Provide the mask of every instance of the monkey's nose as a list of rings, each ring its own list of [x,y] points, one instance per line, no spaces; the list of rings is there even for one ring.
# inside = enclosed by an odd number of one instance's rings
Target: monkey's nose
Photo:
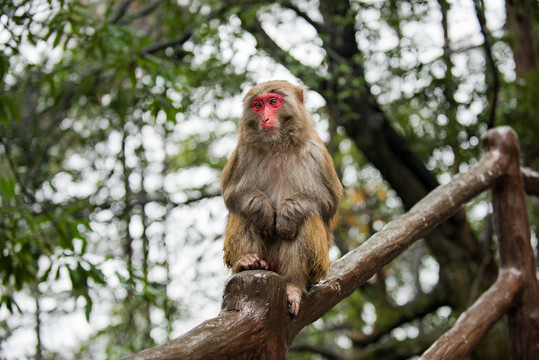
[[[266,123],[269,121],[269,118],[268,118],[263,121]]]

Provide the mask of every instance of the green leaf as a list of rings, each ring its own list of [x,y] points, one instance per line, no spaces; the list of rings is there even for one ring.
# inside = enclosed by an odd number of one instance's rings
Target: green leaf
[[[4,125],[7,129],[9,126],[10,121],[15,121],[20,122],[21,116],[19,108],[15,101],[11,97],[5,96],[0,96],[0,123]]]
[[[87,322],[90,322],[90,315],[92,310],[93,304],[93,302],[89,294],[86,294],[82,296],[86,299],[85,311],[85,315]]]
[[[0,182],[1,200],[3,205],[10,203],[13,198],[15,197],[16,193],[16,183],[13,177],[9,176],[4,176],[0,178]]]
[[[3,294],[0,299],[0,309],[2,305],[6,306],[7,310],[12,314],[16,311],[19,313],[22,313],[22,310],[14,299],[12,295],[8,294]]]
[[[8,71],[9,67],[9,61],[7,57],[3,54],[0,54],[0,85],[3,85],[4,78]]]

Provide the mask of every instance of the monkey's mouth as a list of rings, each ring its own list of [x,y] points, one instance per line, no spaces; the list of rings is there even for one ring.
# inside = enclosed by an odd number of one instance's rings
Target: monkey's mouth
[[[264,126],[266,127],[262,127],[262,131],[266,133],[271,133],[269,132],[277,131],[277,127],[271,126]]]

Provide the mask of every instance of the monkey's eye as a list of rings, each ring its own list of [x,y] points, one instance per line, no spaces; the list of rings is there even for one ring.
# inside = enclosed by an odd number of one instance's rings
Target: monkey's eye
[[[262,107],[262,103],[260,102],[255,102],[253,105],[254,107],[258,109]]]
[[[271,104],[269,105],[273,105],[277,104],[278,100],[274,98],[272,99],[271,99],[269,103]]]

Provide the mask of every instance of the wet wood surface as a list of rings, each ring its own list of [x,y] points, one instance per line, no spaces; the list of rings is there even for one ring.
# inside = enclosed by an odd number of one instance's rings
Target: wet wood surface
[[[513,301],[522,289],[524,282],[522,274],[517,269],[510,269],[501,272],[495,284],[488,290],[466,311],[460,316],[453,328],[440,337],[421,357],[422,360],[435,360],[442,359],[446,360],[465,359],[492,327],[495,323],[501,319],[512,305]]]
[[[510,339],[512,358],[522,360],[539,359],[539,286],[537,281],[535,261],[530,239],[530,230],[526,208],[523,179],[529,178],[528,184],[532,184],[534,173],[530,170],[526,176],[521,175],[518,139],[515,132],[510,127],[502,127],[487,133],[483,138],[484,147],[488,153],[495,152],[500,153],[502,157],[500,163],[505,166],[503,174],[494,183],[491,192],[494,229],[498,239],[500,263],[500,274],[496,283],[476,301],[472,307],[463,314],[455,326],[443,336],[423,355],[422,359],[464,359],[494,324],[506,313]]]
[[[529,168],[522,167],[521,170],[525,191],[528,194],[532,195],[539,196],[539,173]]]
[[[508,127],[490,130],[484,138],[486,153],[476,166],[465,173],[457,175],[451,182],[436,189],[420,201],[407,213],[391,222],[359,247],[351,251],[332,265],[327,276],[304,296],[298,315],[292,319],[286,308],[285,286],[281,276],[267,271],[252,271],[240,273],[230,278],[225,288],[221,313],[216,318],[208,320],[184,335],[168,343],[125,358],[130,360],[171,359],[285,359],[290,344],[297,333],[307,325],[320,318],[335,305],[362,285],[380,269],[394,259],[417,240],[423,237],[480,193],[492,187],[497,235],[505,242],[500,247],[503,268],[499,279],[491,290],[484,294],[465,315],[456,331],[460,335],[465,333],[462,327],[469,330],[468,336],[479,337],[487,330],[509,309],[509,324],[511,331],[523,338],[522,342],[512,336],[515,343],[513,354],[520,354],[535,340],[535,349],[539,344],[539,331],[537,327],[539,316],[539,305],[534,260],[529,241],[529,228],[524,200],[523,185],[518,163],[518,142],[514,148],[514,132]],[[448,335],[441,338],[444,349],[461,347],[462,337]],[[485,319],[479,330],[466,324],[475,324],[474,319],[482,314]],[[517,331],[519,324],[533,329]],[[513,357],[517,359],[533,359],[529,357]],[[533,185],[533,173],[528,177]],[[471,351],[473,345],[463,351]],[[511,305],[514,298],[517,304]],[[522,256],[526,258],[521,265]]]
[[[282,325],[282,320],[290,317],[286,304],[285,284],[281,276],[269,271],[245,271],[230,278],[225,287],[220,315],[204,322],[187,333],[166,344],[145,350],[125,358],[130,360],[169,359],[251,359],[272,360],[285,359],[289,344],[286,343],[286,334]]]
[[[506,170],[503,175],[494,185],[491,192],[493,211],[493,220],[494,228],[499,243],[500,265],[502,269],[517,269],[522,272],[524,283],[523,291],[509,310],[507,316],[512,358],[522,360],[539,360],[539,285],[537,281],[535,260],[530,240],[530,228],[526,208],[524,189],[519,162],[519,148],[517,135],[510,127],[504,127],[500,135],[486,140],[509,157]]]

